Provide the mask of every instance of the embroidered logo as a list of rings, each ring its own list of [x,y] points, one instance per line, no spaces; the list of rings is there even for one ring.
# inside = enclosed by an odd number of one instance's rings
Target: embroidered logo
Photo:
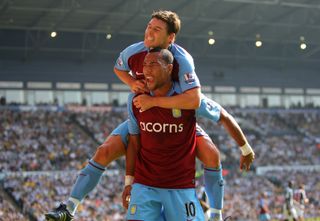
[[[117,63],[119,66],[123,66],[123,62],[121,58],[119,57],[117,61]]]
[[[136,213],[137,209],[137,205],[133,204],[132,206],[131,204],[130,210],[130,214],[133,215]]]
[[[195,74],[193,73],[188,73],[184,75],[185,81],[187,84],[191,84],[195,82]]]
[[[172,109],[172,113],[173,117],[177,118],[181,117],[182,114],[180,109]]]

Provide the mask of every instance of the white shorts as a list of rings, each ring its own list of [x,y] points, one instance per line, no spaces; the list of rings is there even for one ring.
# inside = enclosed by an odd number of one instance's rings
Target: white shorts
[[[297,206],[296,210],[298,218],[299,217],[303,217],[304,215],[304,205],[301,205]]]
[[[285,215],[287,219],[288,217],[288,219],[292,217],[293,218],[297,219],[298,218],[296,209],[293,207],[290,208],[290,214],[291,214],[290,216],[287,207],[285,210]]]

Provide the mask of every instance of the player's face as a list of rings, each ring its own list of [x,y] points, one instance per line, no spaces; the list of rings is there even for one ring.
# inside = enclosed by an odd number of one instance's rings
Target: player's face
[[[154,52],[146,55],[143,65],[143,71],[146,81],[147,86],[150,91],[154,91],[158,89],[160,89],[167,84],[171,82],[171,72],[170,65],[166,65],[165,62],[160,59],[159,54],[158,52]]]
[[[159,19],[155,18],[152,18],[148,24],[146,30],[145,29],[144,43],[147,48],[156,48],[154,47],[168,48],[169,46],[173,41],[174,37],[174,33],[170,34],[168,34],[167,29],[167,24],[163,21]]]

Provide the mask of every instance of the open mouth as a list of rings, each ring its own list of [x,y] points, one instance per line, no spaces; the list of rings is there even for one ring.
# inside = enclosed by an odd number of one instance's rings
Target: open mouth
[[[148,77],[145,77],[147,85],[148,84],[153,83],[154,82],[154,78],[150,76],[146,76]]]
[[[151,37],[149,36],[145,38],[145,42],[146,41],[150,43],[154,41],[154,37]]]

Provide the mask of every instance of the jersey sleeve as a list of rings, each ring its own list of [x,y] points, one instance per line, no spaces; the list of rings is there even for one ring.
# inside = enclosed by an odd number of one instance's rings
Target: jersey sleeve
[[[263,201],[263,199],[260,199],[259,202],[259,206],[262,208],[264,204]]]
[[[203,95],[201,97],[201,102],[200,106],[196,111],[196,116],[198,117],[202,117],[206,118],[215,122],[218,122],[220,118],[221,110],[221,105],[220,105],[216,102],[210,99]]]
[[[136,94],[131,93],[130,95],[129,93],[127,106],[128,112],[128,119],[129,117],[128,126],[129,134],[133,134],[132,135],[136,134],[140,134],[140,131],[138,125],[137,120],[134,114],[133,109],[132,102],[133,104],[133,99],[135,95]]]
[[[194,68],[191,66],[194,66],[190,64],[186,61],[182,61],[186,64],[184,65],[179,70],[179,83],[181,88],[183,92],[187,91],[187,90],[195,88],[200,87],[200,82],[197,75],[196,74]]]
[[[194,63],[192,56],[184,49],[178,45],[174,44],[172,47],[172,52],[179,66],[178,79],[179,77],[179,83],[182,90],[184,92],[187,90],[195,88],[200,87],[200,82],[198,76],[196,75]]]
[[[120,54],[114,66],[114,68],[115,68],[121,71],[125,71],[129,72],[131,69],[129,66],[129,58],[134,55],[134,54],[146,49],[143,42],[139,42],[134,44],[133,44],[124,49]]]
[[[129,47],[128,47],[122,51],[116,61],[116,62],[114,66],[115,68],[121,71],[128,71],[129,73],[130,69],[128,63],[129,56],[128,55]]]

